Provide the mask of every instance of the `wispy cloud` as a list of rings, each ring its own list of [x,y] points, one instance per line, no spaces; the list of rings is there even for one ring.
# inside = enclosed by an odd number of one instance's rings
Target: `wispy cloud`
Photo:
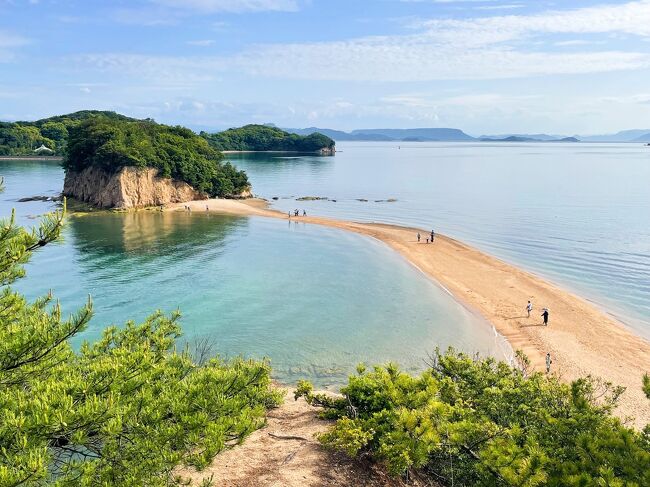
[[[297,0],[153,0],[153,2],[163,6],[186,10],[194,10],[207,13],[220,12],[236,13],[274,11],[296,11],[300,8]]]
[[[32,41],[24,37],[0,30],[0,62],[6,62],[12,60],[15,55],[15,49],[28,44]]]
[[[161,79],[178,79],[209,80],[221,71],[234,69],[255,76],[310,80],[385,81],[391,82],[466,79],[501,79],[545,75],[590,73],[640,69],[650,67],[650,53],[645,49],[632,50],[610,49],[582,52],[557,50],[563,44],[556,44],[554,50],[544,51],[538,46],[522,42],[540,33],[565,34],[604,34],[600,40],[614,34],[631,34],[644,38],[650,37],[650,0],[645,0],[614,6],[608,5],[565,11],[555,11],[534,15],[517,15],[482,17],[460,20],[443,19],[421,20],[411,26],[416,32],[410,34],[356,38],[345,41],[257,45],[230,56],[220,57],[200,57],[144,56],[129,54],[98,54],[79,57],[76,62],[100,69]],[[564,46],[576,46],[581,39],[565,42]]]
[[[203,39],[201,40],[196,40],[188,41],[185,43],[192,46],[207,47],[213,45],[216,41],[212,39]]]

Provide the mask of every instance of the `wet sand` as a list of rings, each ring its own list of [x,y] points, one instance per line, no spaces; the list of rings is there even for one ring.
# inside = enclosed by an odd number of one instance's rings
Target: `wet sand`
[[[290,218],[299,223],[317,224],[350,231],[380,240],[399,253],[425,274],[448,290],[458,300],[479,313],[494,326],[496,330],[508,340],[513,349],[526,352],[535,370],[545,370],[545,355],[550,352],[553,361],[551,371],[567,381],[588,375],[625,387],[617,412],[621,418],[638,427],[650,423],[650,402],[641,391],[642,375],[650,370],[650,342],[636,335],[617,320],[587,301],[535,275],[513,266],[453,239],[437,234],[433,244],[426,244],[427,230],[380,224],[362,223],[311,216]],[[288,220],[287,214],[267,209],[267,202],[260,200],[228,200],[216,199],[169,205],[165,211],[183,210],[187,204],[195,211],[210,211],[224,214],[267,217]],[[540,314],[543,307],[550,308],[549,326],[544,326]],[[528,300],[532,301],[534,308],[529,319],[525,309]],[[419,230],[422,236],[421,243],[417,242],[416,235]]]

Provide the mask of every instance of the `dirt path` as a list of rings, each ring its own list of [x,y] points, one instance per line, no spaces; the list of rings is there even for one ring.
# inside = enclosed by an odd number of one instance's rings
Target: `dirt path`
[[[203,479],[213,479],[215,487],[317,487],[323,486],[394,487],[405,486],[399,479],[392,479],[378,467],[353,460],[346,456],[326,449],[316,440],[315,435],[324,432],[331,423],[318,418],[316,409],[310,406],[302,399],[295,401],[292,392],[287,392],[283,405],[269,413],[267,426],[251,434],[243,444],[218,455],[212,465],[201,472],[181,469],[178,473],[182,478],[191,480],[193,486],[198,486]],[[414,487],[428,485],[417,481],[407,485]]]

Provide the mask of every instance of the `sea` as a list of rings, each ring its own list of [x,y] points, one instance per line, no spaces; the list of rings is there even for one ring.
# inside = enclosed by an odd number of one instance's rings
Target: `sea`
[[[155,310],[182,312],[183,346],[209,343],[212,350],[225,358],[239,356],[270,359],[277,380],[289,384],[305,378],[324,388],[338,388],[359,363],[372,364],[394,362],[411,373],[425,369],[434,350],[451,346],[468,353],[511,359],[512,351],[491,326],[381,242],[345,231],[301,223],[252,217],[143,211],[123,213],[103,212],[69,216],[61,240],[37,252],[26,268],[28,275],[13,286],[32,299],[53,290],[65,313],[72,313],[92,295],[95,315],[88,329],[72,340],[75,346],[98,338],[106,326],[142,321]],[[449,235],[572,290],[618,318],[639,335],[650,338],[650,148],[635,144],[544,143],[417,143],[339,142],[336,156],[267,153],[227,154],[228,159],[248,173],[255,194],[268,200],[275,209],[361,221],[402,224]],[[14,208],[20,224],[37,225],[39,215],[56,208],[56,202],[18,202],[21,197],[57,195],[62,189],[63,169],[53,161],[1,160],[0,171],[6,189],[0,196],[0,215],[7,217]]]

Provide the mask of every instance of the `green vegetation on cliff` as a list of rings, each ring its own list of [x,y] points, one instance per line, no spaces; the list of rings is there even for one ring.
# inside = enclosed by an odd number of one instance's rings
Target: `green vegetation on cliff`
[[[229,163],[222,163],[223,155],[217,150],[211,147],[204,138],[197,135],[187,128],[158,124],[151,120],[118,119],[99,116],[89,118],[70,128],[66,153],[63,165],[66,170],[80,171],[90,166],[97,166],[109,172],[114,172],[125,166],[152,167],[159,170],[159,175],[185,181],[193,187],[214,197],[227,196],[241,193],[249,187],[247,176]]]
[[[31,122],[21,121],[12,123],[6,122],[0,122],[0,156],[30,156],[35,154],[35,150],[44,145],[53,152],[43,151],[43,155],[64,155],[69,130],[83,121],[93,117],[101,116],[109,119],[120,120],[134,120],[111,111],[84,110],[65,115],[51,117]]]
[[[316,152],[322,149],[333,150],[335,143],[333,139],[319,133],[303,136],[289,133],[275,127],[251,124],[238,128],[233,128],[222,132],[211,134],[202,131],[200,135],[206,138],[213,148],[223,151],[277,151],[300,152]]]
[[[269,364],[255,361],[193,358],[191,353],[177,350],[176,340],[180,335],[178,315],[166,316],[157,312],[140,325],[130,322],[120,329],[111,326],[97,343],[86,343],[76,352],[69,343],[70,339],[85,329],[92,316],[91,302],[67,318],[51,295],[29,302],[9,286],[24,274],[23,267],[33,252],[57,239],[64,214],[47,215],[38,230],[29,232],[16,225],[13,218],[0,222],[0,390],[0,486],[168,486],[177,484],[174,468],[180,465],[206,466],[221,451],[237,443],[263,424],[267,409],[277,405],[282,397],[271,389]]]
[[[405,475],[414,472],[443,485],[478,486],[576,487],[581,486],[650,486],[650,427],[641,433],[623,425],[611,413],[622,390],[587,378],[566,384],[540,373],[527,374],[527,360],[519,354],[521,367],[514,368],[491,359],[477,360],[449,351],[434,354],[428,370],[415,378],[390,365],[368,371],[361,367],[342,390],[344,397],[340,399],[313,393],[310,383],[302,382],[295,396],[305,396],[310,403],[325,407],[325,416],[338,419],[336,424],[320,438],[324,444],[353,456],[371,457],[385,464],[394,475]],[[650,379],[645,379],[646,389],[650,395]]]

